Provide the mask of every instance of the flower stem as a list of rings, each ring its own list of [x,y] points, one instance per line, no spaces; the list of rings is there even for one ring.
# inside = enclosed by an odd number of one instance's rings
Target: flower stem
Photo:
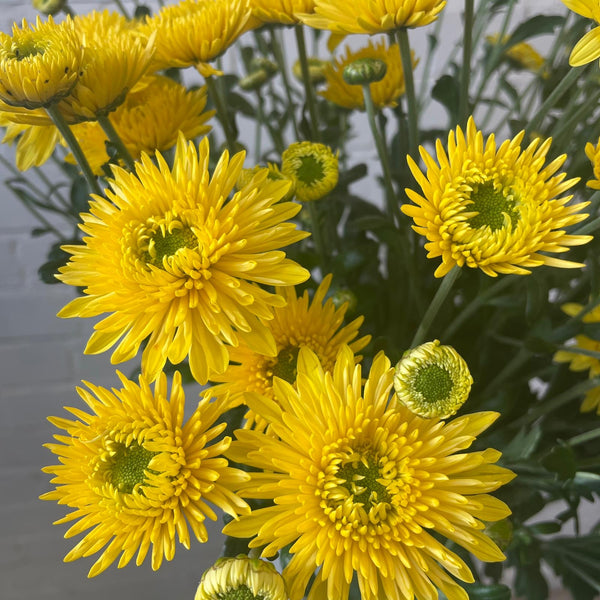
[[[88,183],[91,191],[102,196],[102,192],[95,175],[94,175],[88,162],[76,138],[61,113],[55,105],[51,105],[45,109],[55,125],[67,143],[81,170]]]
[[[397,38],[400,50],[402,63],[405,86],[408,112],[409,154],[416,158],[418,155],[418,122],[419,118],[417,101],[416,97],[412,61],[408,32],[406,28],[399,28],[397,31]]]
[[[399,223],[399,209],[397,205],[396,198],[391,173],[390,161],[386,144],[378,127],[375,118],[375,109],[370,88],[370,84],[362,84],[365,107],[368,118],[369,125],[373,136],[378,154],[382,167],[386,192],[388,215],[392,218],[396,217]]]
[[[470,67],[472,50],[472,38],[474,18],[474,0],[465,0],[465,15],[463,45],[463,57],[461,75],[461,83],[459,105],[459,116],[460,122],[465,128],[470,111],[469,100]]]
[[[458,266],[454,266],[444,277],[422,320],[412,341],[410,347],[414,348],[423,342],[434,319],[446,298],[451,290],[461,271]]]
[[[302,75],[310,119],[309,123],[311,136],[312,140],[317,142],[319,141],[318,118],[318,114],[314,90],[310,78],[308,60],[306,50],[306,45],[303,27],[300,24],[294,27],[295,32]]]
[[[573,446],[589,442],[596,439],[600,437],[600,428],[596,428],[573,437],[566,441],[567,445]]]
[[[234,152],[236,144],[236,135],[229,118],[229,114],[220,92],[219,88],[213,76],[207,76],[205,80],[208,92],[216,108],[218,117],[226,137],[228,147],[230,152]]]
[[[321,265],[323,274],[326,274],[330,272],[330,264],[329,255],[325,246],[325,242],[321,226],[321,222],[318,208],[315,201],[310,201],[303,204],[308,207],[311,224],[311,231],[315,247],[316,250],[321,260]]]
[[[97,118],[98,122],[104,131],[110,141],[115,147],[129,170],[133,172],[135,169],[134,160],[129,151],[118,134],[108,116],[109,115],[98,115]]]
[[[116,5],[125,18],[130,19],[132,19],[131,18],[128,12],[121,1],[122,0],[113,0]]]

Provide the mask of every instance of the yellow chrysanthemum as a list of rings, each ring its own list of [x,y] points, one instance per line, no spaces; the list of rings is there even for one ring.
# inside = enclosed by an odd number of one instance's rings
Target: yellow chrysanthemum
[[[42,22],[38,16],[35,26],[31,26],[24,19],[20,28],[14,23],[12,36],[0,31],[0,99],[8,105],[30,109],[48,106],[57,102],[70,93],[78,80],[83,51],[72,21],[69,17],[59,24],[55,24],[51,16],[47,22]]]
[[[409,166],[424,195],[407,188],[406,193],[416,205],[404,204],[400,209],[415,221],[413,229],[430,241],[425,244],[429,258],[442,257],[442,262],[435,272],[436,278],[445,275],[456,265],[480,269],[492,277],[500,273],[528,274],[528,268],[543,265],[568,268],[584,265],[544,255],[540,252],[564,252],[571,246],[584,244],[591,240],[591,236],[565,234],[564,228],[582,221],[588,216],[579,212],[590,203],[569,204],[571,196],[556,198],[577,183],[578,179],[565,180],[565,172],[555,175],[567,158],[563,155],[544,166],[552,138],[542,141],[536,137],[524,151],[521,147],[524,131],[497,147],[493,133],[485,140],[470,117],[465,135],[460,127],[449,133],[447,152],[438,139],[436,145],[438,163],[422,146],[419,152],[426,165],[426,174],[422,173],[413,159],[408,157]]]
[[[170,560],[174,557],[177,538],[186,548],[190,547],[190,528],[197,541],[207,542],[206,517],[217,520],[207,501],[233,516],[249,512],[249,507],[232,491],[248,478],[243,471],[230,467],[222,455],[232,441],[228,436],[213,444],[208,444],[223,432],[226,423],[214,424],[228,406],[215,402],[201,401],[192,416],[184,423],[185,398],[179,373],[174,374],[169,400],[166,376],[162,373],[153,391],[144,377],[140,376],[138,385],[117,372],[124,388],[110,390],[87,383],[88,390],[78,389],[79,394],[93,412],[87,413],[77,408],[66,408],[77,420],[50,416],[49,421],[69,434],[55,436],[59,442],[45,445],[59,458],[61,464],[43,468],[45,472],[55,475],[56,489],[40,497],[46,500],[55,500],[75,510],[56,523],[66,523],[76,520],[64,537],[71,537],[90,530],[64,558],[68,561],[102,552],[88,574],[92,577],[103,571],[120,556],[118,567],[127,565],[137,552],[136,564],[141,565],[152,545],[152,569],[159,569],[163,559]]]
[[[296,198],[302,202],[314,201],[322,198],[334,189],[337,184],[339,175],[337,154],[333,153],[330,147],[323,144],[305,141],[293,143],[282,153],[282,166],[281,170],[283,174],[294,179]]]
[[[253,17],[262,23],[278,23],[288,25],[292,25],[298,23],[297,13],[312,13],[314,10],[315,0],[250,0],[250,5]]]
[[[268,179],[276,181],[284,181],[289,182],[290,187],[284,199],[285,200],[289,200],[293,198],[295,191],[295,179],[282,173],[279,167],[275,164],[268,162],[266,167],[258,165],[250,169],[243,168],[237,181],[235,186],[240,189],[247,185],[256,174],[262,169],[267,168],[268,172]]]
[[[297,374],[297,359],[300,348],[307,347],[317,354],[324,371],[331,371],[341,347],[347,344],[355,354],[369,343],[370,335],[356,339],[364,318],[360,317],[343,326],[344,317],[348,307],[347,302],[336,308],[332,299],[324,301],[333,276],[327,275],[316,290],[311,302],[307,290],[299,298],[294,288],[282,288],[277,291],[286,299],[287,305],[274,309],[274,319],[267,324],[275,340],[277,354],[273,357],[259,354],[244,345],[230,351],[231,363],[223,375],[213,377],[213,381],[223,383],[207,391],[208,394],[222,395],[228,393],[233,397],[243,394],[256,392],[273,399],[273,377],[280,377],[293,384]],[[246,415],[246,426],[264,428],[265,421],[250,411]],[[357,363],[363,357],[356,356]]]
[[[600,57],[600,27],[594,27],[580,39],[572,50],[569,60],[569,64],[575,67],[587,64]],[[569,9],[586,18],[594,20],[598,24],[600,24],[600,3],[596,0],[561,0]]]
[[[292,600],[301,600],[312,574],[318,569],[307,599],[347,600],[352,579],[357,578],[362,600],[421,598],[437,598],[437,588],[450,600],[468,600],[467,592],[445,571],[464,581],[474,581],[471,572],[462,559],[439,540],[439,536],[448,538],[486,562],[505,559],[498,547],[482,531],[486,522],[503,519],[511,512],[505,504],[487,494],[513,478],[513,472],[495,465],[501,453],[492,449],[467,453],[466,449],[499,415],[488,411],[464,416],[446,423],[437,419],[420,419],[390,395],[394,371],[384,353],[377,354],[363,388],[360,365],[355,365],[352,350],[343,348],[331,373],[325,373],[316,356],[307,348],[301,349],[298,361],[297,389],[279,378],[274,382],[275,401],[256,394],[249,397],[249,407],[268,421],[272,435],[241,429],[227,454],[232,459],[259,469],[240,489],[241,496],[274,501],[274,505],[254,511],[223,528],[225,534],[244,538],[253,537],[250,548],[264,547],[261,555],[267,559],[288,544],[293,558],[283,572]]]
[[[586,155],[591,162],[595,179],[587,181],[586,185],[591,188],[596,190],[600,189],[600,138],[599,138],[596,146],[588,142],[585,147],[585,151]]]
[[[569,369],[576,372],[588,370],[588,378],[594,378],[600,376],[600,360],[580,353],[560,350],[553,357],[556,362],[569,363]],[[600,385],[588,391],[580,408],[581,412],[595,411],[600,416]],[[600,352],[600,342],[585,335],[581,334],[576,336],[574,345],[578,348],[595,352]],[[600,323],[600,305],[585,314],[582,320],[585,323]],[[582,305],[574,303],[569,303],[562,306],[563,312],[572,317],[576,315],[583,309]]]
[[[364,99],[362,87],[358,85],[350,85],[344,81],[343,73],[346,67],[357,60],[368,59],[377,59],[383,61],[387,68],[385,76],[379,81],[370,84],[370,89],[374,104],[377,108],[392,107],[397,105],[396,99],[406,91],[399,47],[396,43],[388,47],[383,39],[375,44],[371,40],[366,47],[353,51],[347,46],[345,55],[337,59],[325,68],[325,73],[327,88],[318,93],[331,102],[347,109],[359,109],[364,110]],[[412,57],[413,67],[418,62]]]
[[[509,59],[514,67],[536,72],[539,71],[546,61],[531,45],[525,42],[521,42],[513,45],[505,52],[505,56]],[[486,36],[487,42],[491,45],[496,45],[499,41],[499,34]],[[503,39],[503,43],[507,42],[510,36],[506,35]]]
[[[282,577],[271,563],[241,555],[234,558],[221,558],[209,569],[204,573],[195,595],[195,600],[240,600],[244,599],[277,600],[287,600],[286,586]]]
[[[205,383],[212,373],[222,373],[229,363],[228,347],[245,343],[255,351],[275,356],[276,349],[272,334],[263,321],[273,319],[272,309],[286,304],[281,296],[267,291],[258,285],[295,285],[308,279],[309,272],[287,258],[280,249],[307,236],[288,221],[301,207],[297,204],[279,201],[287,191],[287,183],[268,181],[266,169],[228,200],[244,161],[243,151],[232,157],[226,152],[221,156],[211,178],[208,170],[209,152],[208,139],[204,137],[198,149],[180,137],[171,171],[160,153],[156,154],[157,167],[145,153],[133,174],[115,166],[111,189],[106,190],[107,199],[95,196],[90,203],[90,214],[83,214],[84,245],[62,247],[73,256],[58,277],[67,284],[84,287],[84,296],[74,300],[60,311],[60,317],[90,317],[112,312],[96,325],[85,351],[91,354],[100,353],[117,344],[111,358],[114,364],[135,357],[143,340],[148,340],[142,356],[142,367],[150,382],[155,379],[167,360],[176,365],[188,356],[192,374],[201,383]]]
[[[184,67],[195,66],[203,76],[220,73],[207,63],[218,57],[245,31],[245,27],[251,15],[249,0],[183,0],[174,5],[163,7],[155,16],[148,18],[146,24],[139,29],[143,34],[149,36],[156,32],[156,48],[154,68]]]
[[[437,417],[445,419],[455,414],[467,399],[473,382],[466,361],[450,346],[440,345],[438,339],[421,345],[406,352],[396,366],[394,380],[394,386],[398,399],[414,413],[425,418]]]
[[[446,5],[446,0],[354,0],[350,2],[346,0],[315,0],[314,14],[302,14],[298,16],[301,21],[314,28],[329,30],[337,34],[376,34],[395,30],[401,27],[421,27],[433,22]]]
[[[120,15],[105,10],[75,17],[74,21],[75,29],[84,47],[84,56],[81,66],[80,78],[68,97],[59,104],[58,108],[70,121],[95,120],[98,115],[104,116],[122,104],[126,96],[148,69],[154,50],[154,36],[146,41],[142,41],[130,22]]]

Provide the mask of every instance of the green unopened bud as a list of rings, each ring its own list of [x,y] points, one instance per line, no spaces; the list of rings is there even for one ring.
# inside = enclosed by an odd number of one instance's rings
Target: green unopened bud
[[[361,85],[368,84],[380,81],[385,77],[387,70],[387,65],[383,60],[372,58],[362,58],[354,61],[345,67],[343,71],[343,78],[345,82],[351,85]]]
[[[508,519],[501,519],[503,520],[488,524],[484,530],[485,534],[491,538],[503,552],[508,547],[513,538],[513,523]]]
[[[465,588],[468,594],[470,600],[511,600],[511,592],[509,588],[502,584],[495,584],[485,585],[476,583],[466,585]]]
[[[35,9],[44,14],[49,15],[53,15],[59,12],[64,8],[66,4],[66,0],[32,0],[32,4]]]
[[[278,67],[276,63],[264,57],[256,57],[251,60],[250,65],[250,70],[253,71],[259,70],[263,70],[268,74],[266,75],[272,76],[278,71]]]
[[[248,91],[258,90],[268,81],[269,77],[266,71],[260,68],[259,70],[251,72],[251,73],[239,80],[239,85],[243,90]]]
[[[322,83],[326,80],[325,69],[329,63],[320,59],[312,57],[313,58],[308,58],[309,79],[312,84],[317,84]],[[292,68],[292,72],[295,78],[302,82],[303,79],[301,65],[300,61],[296,61]]]
[[[352,314],[356,308],[357,304],[357,297],[351,290],[347,289],[338,289],[332,294],[331,298],[336,308],[338,308],[347,303],[347,309],[350,314]]]

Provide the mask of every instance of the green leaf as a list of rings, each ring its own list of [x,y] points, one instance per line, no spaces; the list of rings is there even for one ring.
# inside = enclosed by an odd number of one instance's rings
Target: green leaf
[[[552,521],[548,521],[544,522],[540,522],[530,526],[529,529],[532,533],[539,535],[547,535],[557,533],[561,531],[562,525],[560,522]]]
[[[340,174],[338,182],[338,186],[347,186],[363,178],[367,175],[368,171],[367,165],[363,163],[359,163],[348,170],[341,173]]]
[[[78,176],[73,182],[70,193],[70,200],[74,214],[78,216],[81,213],[89,211],[89,201],[90,197],[88,184],[84,177]]]
[[[432,97],[443,105],[448,112],[450,120],[453,123],[457,121],[458,110],[460,93],[458,79],[449,75],[444,75],[436,81],[431,93]]]
[[[151,17],[152,13],[151,9],[147,6],[142,4],[136,6],[134,14],[134,18],[137,19],[144,20],[146,16]]]
[[[486,585],[478,583],[470,584],[463,585],[468,593],[470,600],[511,600],[511,593],[510,588],[502,584],[494,584]]]
[[[559,479],[564,480],[570,479],[574,477],[576,473],[576,462],[573,450],[568,446],[563,444],[555,447],[550,451],[542,461],[543,466],[550,471],[556,473]]]
[[[234,92],[229,92],[227,95],[227,101],[228,109],[232,109],[240,112],[246,116],[253,118],[255,118],[257,110],[251,103],[239,94]]]
[[[554,29],[558,27],[564,23],[564,16],[536,15],[518,26],[513,32],[505,45],[506,50],[516,44],[537,36],[553,33]]]
[[[538,425],[534,425],[529,432],[524,426],[503,450],[503,458],[506,462],[510,463],[528,459],[536,449],[543,433]]]

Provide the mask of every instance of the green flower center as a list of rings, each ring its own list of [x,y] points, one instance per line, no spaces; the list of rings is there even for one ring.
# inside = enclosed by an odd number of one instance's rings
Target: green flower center
[[[145,253],[144,258],[146,263],[151,264],[159,268],[163,268],[163,259],[174,255],[180,248],[196,248],[198,245],[198,240],[190,228],[175,228],[170,232],[163,233],[162,230],[157,231],[149,243],[148,249]]]
[[[128,447],[121,443],[115,444],[116,451],[111,458],[110,473],[110,479],[112,484],[122,493],[131,493],[137,484],[143,484],[146,478],[145,474],[148,469],[148,465],[152,458],[158,453],[149,451],[144,448],[136,442],[132,442]]]
[[[340,467],[337,473],[337,477],[344,480],[340,485],[346,489],[354,496],[354,503],[361,503],[368,510],[378,503],[391,501],[391,496],[384,485],[379,482],[381,478],[380,470],[376,462],[371,457],[362,455],[359,459],[354,459]]]
[[[292,384],[295,382],[297,375],[297,360],[299,352],[299,347],[287,347],[279,352],[275,364],[272,369],[274,375]]]
[[[467,221],[474,228],[480,228],[488,225],[493,232],[505,227],[506,217],[510,220],[511,229],[514,229],[519,218],[519,213],[515,208],[517,201],[512,190],[495,189],[492,181],[474,186],[470,198],[472,202],[468,209],[479,213]]]
[[[296,175],[297,179],[306,185],[312,185],[323,180],[325,173],[322,161],[311,155],[307,155],[299,157],[300,165],[297,170]]]
[[[242,584],[234,589],[224,592],[216,594],[216,600],[264,600],[265,596],[260,594],[255,596],[247,585]]]
[[[449,373],[444,369],[437,365],[427,365],[419,370],[415,378],[414,383],[415,390],[422,395],[426,402],[436,403],[447,399],[450,395],[454,385],[453,381]]]
[[[11,49],[16,59],[20,61],[28,57],[44,54],[45,49],[38,39],[37,41],[31,37],[27,37],[13,42]]]

